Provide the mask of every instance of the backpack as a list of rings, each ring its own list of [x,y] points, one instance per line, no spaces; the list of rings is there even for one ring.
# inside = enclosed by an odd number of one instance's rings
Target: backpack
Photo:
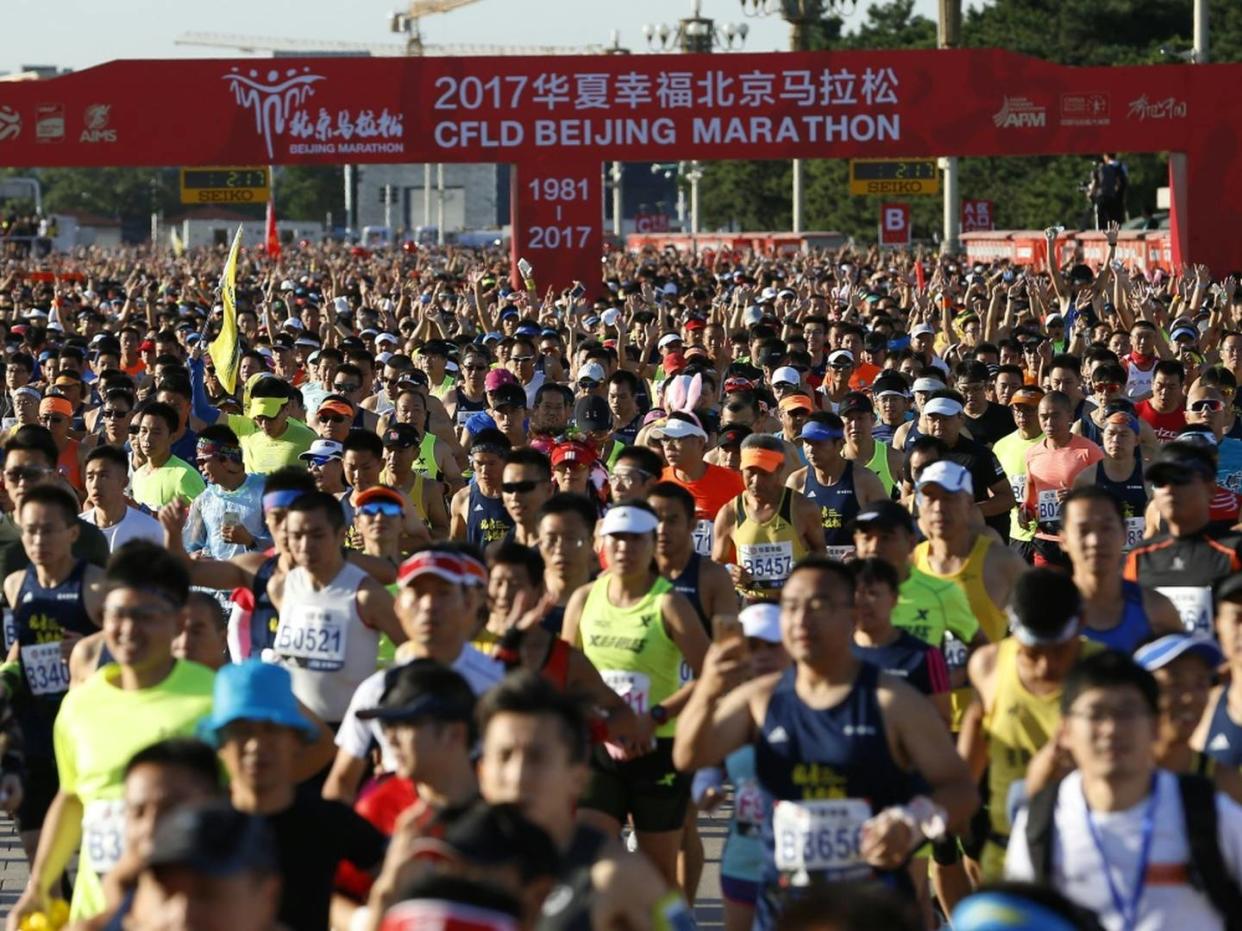
[[[1242,931],[1242,890],[1229,872],[1219,846],[1215,784],[1208,778],[1195,774],[1177,774],[1190,855],[1188,869],[1191,886],[1205,895],[1222,918],[1228,931]],[[1029,801],[1026,838],[1036,883],[1049,883],[1052,863],[1053,816],[1060,784],[1059,780],[1043,789]]]

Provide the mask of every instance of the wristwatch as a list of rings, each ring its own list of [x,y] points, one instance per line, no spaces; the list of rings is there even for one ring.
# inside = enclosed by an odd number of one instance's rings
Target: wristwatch
[[[650,715],[653,721],[660,727],[669,721],[670,716],[668,711],[664,706],[657,704],[650,709]]]

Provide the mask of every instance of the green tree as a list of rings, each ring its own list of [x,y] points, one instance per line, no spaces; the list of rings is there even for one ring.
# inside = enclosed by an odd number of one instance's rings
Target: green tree
[[[43,203],[46,212],[83,211],[127,222],[145,220],[152,212],[176,210],[178,205],[177,175],[175,169],[75,168],[41,169],[37,173],[43,187]]]
[[[344,166],[330,165],[289,166],[276,169],[275,192],[277,216],[282,219],[324,221],[329,211],[337,224],[344,224]]]

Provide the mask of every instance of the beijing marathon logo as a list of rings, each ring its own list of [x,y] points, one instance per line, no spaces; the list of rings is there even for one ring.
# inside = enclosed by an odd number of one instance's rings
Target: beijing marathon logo
[[[383,108],[377,113],[375,108],[341,108],[332,113],[324,106],[312,113],[309,103],[327,76],[311,72],[309,66],[270,69],[262,74],[255,67],[244,71],[235,65],[224,77],[237,105],[253,114],[256,132],[263,139],[268,159],[275,159],[277,155],[398,153],[403,151],[403,114]]]

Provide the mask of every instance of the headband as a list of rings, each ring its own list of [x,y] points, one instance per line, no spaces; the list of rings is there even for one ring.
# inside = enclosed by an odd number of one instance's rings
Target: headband
[[[241,446],[229,445],[208,439],[199,438],[196,445],[196,457],[218,457],[224,460],[241,463],[243,459]]]
[[[262,504],[264,512],[279,508],[287,508],[304,495],[304,491],[293,489],[268,492],[262,496]]]
[[[1028,647],[1053,646],[1065,643],[1072,639],[1079,633],[1080,617],[1076,614],[1067,619],[1063,627],[1052,635],[1042,636],[1037,634],[1024,624],[1017,614],[1012,608],[1007,608],[1006,613],[1008,618],[1010,631],[1019,642]]]
[[[829,441],[845,438],[842,430],[833,428],[817,421],[808,421],[802,428],[799,438],[803,440],[818,441]]]
[[[45,398],[40,402],[39,413],[42,414],[53,413],[71,417],[73,413],[73,409],[71,404],[67,399],[57,396],[50,396]]]
[[[743,469],[750,467],[755,467],[769,473],[775,473],[783,467],[785,460],[783,452],[760,448],[748,448],[741,451],[740,466]]]

